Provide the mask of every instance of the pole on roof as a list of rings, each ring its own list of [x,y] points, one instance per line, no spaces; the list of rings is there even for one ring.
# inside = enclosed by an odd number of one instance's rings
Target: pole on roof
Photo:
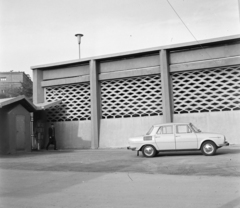
[[[79,60],[81,58],[80,47],[81,41],[81,37],[83,37],[83,34],[75,34],[75,36],[76,36],[78,40],[79,50]]]

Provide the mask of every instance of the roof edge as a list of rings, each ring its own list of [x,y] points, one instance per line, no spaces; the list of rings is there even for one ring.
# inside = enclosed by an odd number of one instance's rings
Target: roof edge
[[[157,51],[163,49],[169,49],[167,50],[173,49],[184,48],[206,44],[212,44],[220,42],[240,40],[240,36],[239,34],[237,35],[227,36],[214,38],[210,39],[207,39],[196,41],[187,42],[175,44],[161,46],[149,48],[136,50],[130,51],[104,55],[79,59],[72,60],[68,61],[59,62],[47,64],[32,66],[31,67],[32,70],[35,70],[41,68],[55,67],[61,65],[66,65],[71,64],[82,63],[87,62],[91,60],[98,60],[110,58],[113,58],[121,56],[129,56],[129,55],[145,53]]]
[[[20,96],[16,97],[15,97],[11,99],[11,98],[2,102],[0,102],[0,108],[4,107],[5,106],[9,105],[22,100],[25,100],[32,110],[34,111],[38,110],[36,106],[27,98],[23,95]]]

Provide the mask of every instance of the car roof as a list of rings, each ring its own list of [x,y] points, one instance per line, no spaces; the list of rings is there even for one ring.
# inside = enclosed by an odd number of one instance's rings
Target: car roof
[[[162,126],[175,125],[180,125],[184,124],[187,125],[185,124],[189,125],[191,123],[165,123],[161,124],[156,124],[152,126],[156,127],[155,126],[157,127]]]

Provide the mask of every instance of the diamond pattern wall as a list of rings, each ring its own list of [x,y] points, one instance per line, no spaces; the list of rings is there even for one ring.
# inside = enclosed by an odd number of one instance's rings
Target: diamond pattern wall
[[[89,82],[85,84],[63,85],[64,86],[48,87],[46,88],[45,101],[50,102],[58,100],[62,100],[62,104],[58,106],[50,108],[50,109],[46,111],[47,113],[47,119],[49,122],[64,121],[90,120],[91,119],[91,115],[90,92],[90,87]]]
[[[210,112],[219,111],[223,111],[240,110],[240,66],[232,66],[230,67],[226,67],[211,69],[194,71],[186,72],[173,73],[171,77],[172,77],[173,94],[174,106],[174,114],[191,113]]]
[[[161,80],[159,75],[155,75],[151,76],[147,76],[128,78],[124,79],[106,80],[101,82],[101,92],[102,114],[102,119],[115,118],[134,117],[149,116],[162,115],[162,103],[161,84]]]

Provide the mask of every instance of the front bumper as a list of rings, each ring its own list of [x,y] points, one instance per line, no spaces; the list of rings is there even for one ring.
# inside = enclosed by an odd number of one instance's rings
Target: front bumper
[[[225,146],[229,146],[229,142],[225,141],[224,143],[219,145],[220,147]]]
[[[130,150],[134,151],[138,148],[135,147],[132,147],[128,146],[127,149]]]

